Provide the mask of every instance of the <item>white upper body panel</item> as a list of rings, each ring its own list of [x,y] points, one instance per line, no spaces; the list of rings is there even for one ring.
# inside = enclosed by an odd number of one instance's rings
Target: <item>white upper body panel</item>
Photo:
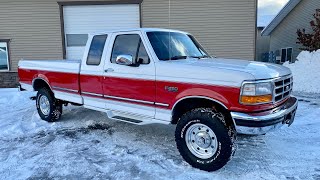
[[[79,73],[81,64],[81,73],[90,74],[103,75],[106,68],[107,68],[106,64],[110,60],[106,57],[110,56],[111,50],[113,46],[114,36],[116,34],[128,32],[129,33],[136,33],[140,35],[144,42],[152,63],[155,67],[155,72],[156,80],[172,81],[177,82],[199,83],[203,84],[227,86],[240,87],[243,81],[248,80],[263,80],[277,78],[291,74],[290,70],[284,66],[273,64],[251,61],[233,59],[211,58],[198,59],[194,58],[164,61],[158,59],[147,37],[146,32],[154,31],[169,32],[176,32],[185,34],[189,33],[174,30],[150,28],[140,28],[136,29],[129,29],[109,31],[108,32],[91,34],[84,53],[82,63],[80,61],[68,60],[44,61],[38,60],[34,61],[26,60],[19,61],[19,67],[24,68],[55,71]],[[93,35],[108,34],[100,66],[87,66],[86,63],[87,56]],[[130,72],[125,72],[129,79]],[[141,73],[141,78],[145,77]]]
[[[20,69],[21,68],[26,69],[40,70],[58,72],[75,73],[79,73],[80,71],[80,67],[81,61],[79,60],[20,60],[18,65]]]
[[[287,68],[283,66],[274,64],[256,62],[254,61],[237,60],[229,59],[216,58],[208,59],[200,59],[200,60],[192,58],[193,59],[188,59],[165,61],[160,61],[156,64],[157,74],[157,80],[179,81],[184,82],[190,82],[213,85],[227,86],[240,87],[243,81],[248,80],[263,80],[275,78],[291,74],[291,71]]]

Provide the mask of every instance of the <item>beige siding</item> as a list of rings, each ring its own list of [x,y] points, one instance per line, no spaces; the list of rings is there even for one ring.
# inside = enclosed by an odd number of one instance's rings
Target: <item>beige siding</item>
[[[144,0],[142,6],[142,23],[143,27],[160,27],[183,30],[192,33],[208,51],[210,53],[220,57],[233,58],[241,58],[253,60],[255,53],[256,15],[256,0],[196,0],[171,0],[170,7],[170,19],[169,16],[169,0]]]
[[[255,49],[256,0],[200,0],[196,1],[192,0],[171,0],[170,9],[169,13],[169,0],[144,0],[142,4],[142,27],[154,27],[178,29],[192,33],[205,47],[211,54],[221,57],[234,58],[254,59]],[[61,59],[63,55],[61,37],[59,6],[56,0],[13,0],[15,1],[3,0],[0,6],[0,39],[11,39],[10,46],[10,71],[17,71],[17,65],[19,60],[23,58],[36,59]],[[73,0],[64,0],[68,2]]]
[[[21,58],[42,59],[57,59],[62,58],[62,49],[60,25],[59,7],[56,1],[50,0],[16,0],[12,1],[6,0],[0,2],[0,39],[11,39],[10,46],[10,71],[17,71],[17,63]]]
[[[256,47],[256,60],[258,61],[262,61],[262,54],[265,53],[269,52],[270,44],[270,36],[261,36],[261,31],[262,33],[263,28],[258,28],[257,32]]]
[[[311,30],[309,22],[313,19],[313,13],[314,15],[316,9],[320,8],[320,1],[318,0],[302,0],[288,15],[273,31],[271,34],[270,47],[270,51],[274,51],[282,49],[280,48],[293,47],[294,52],[293,53],[293,58],[296,59],[296,58],[301,51],[301,50],[298,49],[302,47],[298,44],[296,44],[297,40],[297,29],[301,29],[305,28],[309,33]]]

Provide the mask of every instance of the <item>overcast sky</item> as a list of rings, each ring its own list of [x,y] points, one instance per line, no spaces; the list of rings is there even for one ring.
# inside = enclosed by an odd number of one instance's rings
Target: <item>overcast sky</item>
[[[269,23],[277,14],[288,1],[289,0],[258,0],[258,26],[265,26],[269,24]]]

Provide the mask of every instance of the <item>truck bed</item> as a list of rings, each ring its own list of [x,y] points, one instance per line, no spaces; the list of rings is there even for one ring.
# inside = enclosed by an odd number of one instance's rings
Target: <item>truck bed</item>
[[[39,69],[50,70],[57,70],[60,72],[66,72],[79,73],[81,61],[79,60],[20,60],[18,66],[22,68],[26,68],[33,69],[35,68],[41,70]]]
[[[79,81],[79,77],[81,61],[79,60],[20,60],[18,67],[18,72],[20,79],[20,83],[22,87],[30,89],[34,88],[35,81],[40,80],[45,81],[50,87],[55,94],[59,94],[58,96],[65,93],[79,95],[80,89]],[[74,100],[78,103],[83,101]]]

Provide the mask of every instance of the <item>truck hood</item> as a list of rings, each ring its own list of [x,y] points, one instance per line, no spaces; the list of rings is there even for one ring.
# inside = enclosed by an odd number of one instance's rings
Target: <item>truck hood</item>
[[[214,68],[219,68],[237,71],[246,72],[252,74],[255,78],[256,80],[263,79],[269,79],[277,77],[279,77],[291,74],[291,73],[290,69],[284,66],[275,64],[258,62],[254,61],[241,60],[233,59],[228,59],[215,58],[211,59],[193,60],[189,59],[184,63],[189,63],[191,64],[189,65],[202,67],[207,66]]]
[[[175,77],[183,75],[186,78],[204,79],[218,81],[227,81],[232,83],[230,84],[237,84],[237,86],[245,80],[259,80],[270,79],[279,77],[291,74],[290,69],[281,65],[251,61],[232,59],[213,58],[207,59],[200,59],[200,60],[192,58],[192,59],[175,60],[167,61],[161,61],[159,64],[159,75],[165,75],[161,72],[170,72],[171,76],[175,76]],[[165,70],[160,70],[165,67]]]

